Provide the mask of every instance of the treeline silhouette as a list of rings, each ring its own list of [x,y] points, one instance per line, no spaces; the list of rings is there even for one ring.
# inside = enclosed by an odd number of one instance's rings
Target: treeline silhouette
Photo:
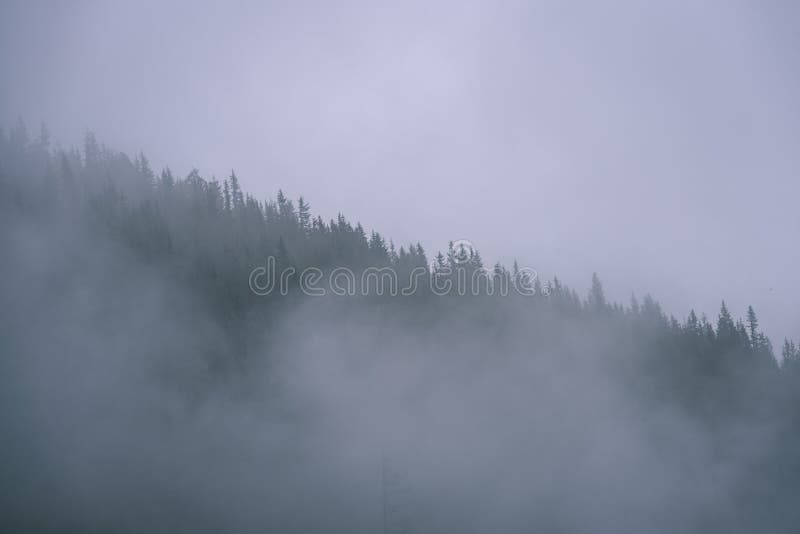
[[[187,289],[226,336],[227,343],[196,355],[207,364],[208,374],[246,373],[252,361],[280,343],[272,337],[285,311],[307,299],[298,289],[296,277],[292,278],[290,295],[255,296],[248,284],[249,274],[271,255],[280,267],[317,267],[327,272],[345,266],[358,273],[369,267],[394,267],[401,280],[417,267],[429,275],[456,277],[459,269],[471,272],[485,267],[478,251],[470,251],[466,262],[453,247],[430,256],[418,242],[400,246],[340,214],[329,222],[313,214],[306,199],[289,200],[280,190],[274,199],[259,199],[243,191],[235,171],[222,180],[193,171],[180,178],[168,168],[156,172],[142,153],[133,158],[103,146],[88,132],[82,149],[53,148],[46,128],[31,136],[22,122],[0,135],[0,201],[6,226],[22,220],[41,225],[71,226],[123,249],[179,287]],[[489,268],[489,280],[530,285],[533,294],[438,296],[430,289],[428,275],[414,294],[395,298],[377,295],[348,297],[345,304],[319,299],[319,315],[342,313],[342,309],[365,308],[389,321],[429,334],[445,321],[459,320],[502,348],[507,322],[525,322],[532,353],[537,343],[546,348],[554,337],[576,335],[594,342],[597,358],[607,358],[643,404],[678,406],[690,417],[712,428],[724,427],[728,422],[768,429],[770,454],[753,466],[733,500],[748,512],[754,526],[763,518],[780,514],[788,524],[798,518],[793,503],[800,481],[800,345],[784,340],[778,355],[762,331],[755,311],[750,306],[739,320],[723,303],[715,320],[691,310],[683,320],[666,314],[650,295],[625,305],[607,301],[599,278],[594,275],[586,298],[557,280],[522,280],[518,267],[497,264]],[[725,455],[726,444],[721,442],[720,454]]]
[[[296,287],[298,273],[307,267],[317,267],[325,271],[344,266],[357,273],[368,267],[393,266],[402,284],[416,267],[455,278],[459,269],[467,270],[466,285],[470,287],[473,271],[485,268],[478,250],[468,250],[466,262],[452,246],[430,259],[419,242],[398,247],[375,230],[367,233],[361,223],[351,223],[342,214],[327,222],[312,213],[309,203],[301,196],[296,203],[278,190],[276,198],[260,200],[242,190],[235,172],[223,180],[203,178],[196,168],[183,178],[175,177],[169,167],[156,174],[143,153],[132,159],[99,144],[92,133],[86,133],[83,149],[52,149],[46,126],[32,139],[21,119],[7,134],[0,130],[0,184],[5,211],[30,217],[57,218],[67,216],[122,243],[146,261],[175,268],[183,281],[199,292],[221,316],[241,320],[252,308],[277,299],[254,296],[247,282],[253,268],[264,265],[266,257],[275,257],[279,268],[296,267],[291,282]],[[708,372],[719,372],[731,366],[745,365],[766,373],[777,372],[778,366],[771,341],[761,332],[755,311],[749,306],[744,319],[734,319],[723,301],[715,323],[692,310],[683,321],[665,315],[657,301],[646,295],[640,304],[634,296],[627,306],[606,301],[600,280],[594,273],[590,291],[585,299],[555,278],[548,281],[526,280],[533,304],[553,307],[573,316],[601,317],[660,332],[664,343],[702,363]],[[521,281],[516,263],[511,270],[497,262],[489,272],[489,279],[507,278],[510,286]],[[786,339],[780,352],[783,368],[800,361],[800,346]],[[429,276],[423,276],[415,296],[430,295]]]

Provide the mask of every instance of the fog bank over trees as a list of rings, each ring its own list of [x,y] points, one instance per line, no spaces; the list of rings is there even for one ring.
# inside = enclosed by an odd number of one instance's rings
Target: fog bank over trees
[[[762,332],[756,310],[722,307],[712,316],[689,310],[681,317],[666,316],[653,296],[618,303],[606,298],[600,277],[587,272],[588,295],[579,294],[556,279],[524,278],[520,266],[485,265],[479,251],[425,250],[417,243],[398,243],[343,216],[323,221],[305,199],[255,198],[242,189],[235,172],[220,180],[196,170],[184,176],[151,167],[145,155],[130,156],[108,149],[88,133],[80,150],[52,148],[46,128],[30,133],[22,122],[0,133],[0,294],[3,304],[0,341],[0,448],[0,521],[3,530],[19,532],[581,532],[793,532],[799,520],[795,497],[800,488],[800,348],[791,340],[771,342]],[[434,282],[487,267],[491,283],[531,288],[531,294],[438,295],[425,283],[411,295],[308,296],[291,276],[288,295],[252,293],[248,277],[271,256],[281,268],[362,271],[386,266],[403,275],[421,267]]]

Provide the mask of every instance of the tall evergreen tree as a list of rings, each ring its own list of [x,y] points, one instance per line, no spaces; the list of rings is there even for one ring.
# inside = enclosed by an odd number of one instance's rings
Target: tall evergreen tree
[[[602,284],[596,272],[592,276],[592,283],[588,300],[588,307],[595,312],[605,311],[607,306]]]

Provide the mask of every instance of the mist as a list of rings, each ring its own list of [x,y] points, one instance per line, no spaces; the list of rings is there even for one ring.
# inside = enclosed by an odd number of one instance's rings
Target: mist
[[[734,422],[713,431],[678,406],[651,402],[639,394],[640,364],[612,351],[621,343],[595,326],[576,333],[557,313],[510,310],[501,325],[486,328],[484,310],[444,304],[424,323],[397,309],[379,313],[333,298],[298,304],[271,328],[263,345],[251,349],[246,374],[211,374],[204,353],[230,350],[214,319],[198,311],[197,302],[126,252],[78,232],[23,226],[3,234],[8,257],[2,279],[4,302],[17,304],[4,339],[4,517],[24,531],[116,531],[461,532],[553,530],[570,532],[697,531],[707,528],[749,532],[736,505],[750,472],[739,456],[756,463],[766,456],[772,431]]]
[[[794,532],[799,519],[794,500],[800,485],[800,331],[798,249],[800,181],[796,8],[792,3],[550,4],[451,2],[394,6],[369,3],[137,4],[79,2],[5,2],[0,9],[0,356],[0,530],[19,532],[335,532],[362,533],[521,532]],[[260,292],[254,284],[272,265],[286,276],[286,291]],[[416,271],[421,285],[406,293],[378,289],[388,273],[406,281]],[[376,287],[336,292],[341,280],[362,281],[374,268]],[[440,291],[477,276],[485,286],[479,294]],[[311,271],[320,273],[319,297],[305,286]]]

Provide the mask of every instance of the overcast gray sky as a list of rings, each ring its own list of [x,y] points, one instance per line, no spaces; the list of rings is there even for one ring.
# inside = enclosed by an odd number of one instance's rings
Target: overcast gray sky
[[[131,153],[142,149],[157,168],[167,164],[183,175],[193,167],[222,178],[235,168],[245,189],[263,198],[281,188],[292,198],[303,194],[326,219],[341,211],[401,243],[420,240],[429,252],[445,248],[448,240],[465,238],[475,242],[487,262],[517,260],[547,276],[556,274],[583,294],[596,270],[612,298],[627,301],[630,294],[650,292],[680,318],[692,307],[715,317],[722,297],[739,317],[752,302],[776,345],[786,336],[800,336],[800,2],[648,2],[400,2],[170,3],[69,1],[46,3],[1,1],[0,6],[0,123],[8,127],[20,115],[32,126],[44,120],[64,147],[78,143],[87,127],[110,147]]]

